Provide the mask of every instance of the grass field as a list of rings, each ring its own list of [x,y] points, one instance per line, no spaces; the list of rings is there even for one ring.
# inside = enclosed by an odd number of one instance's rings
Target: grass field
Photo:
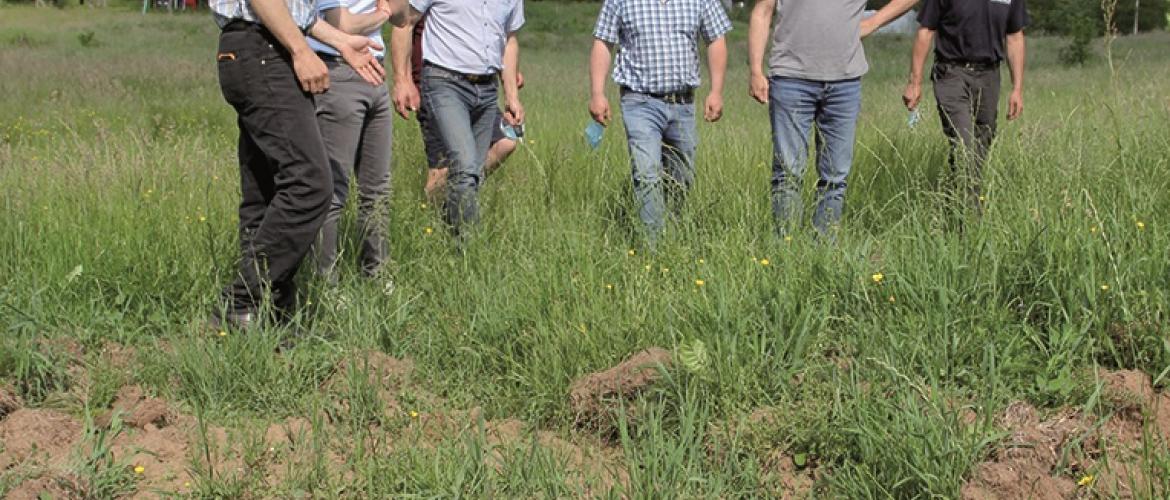
[[[1086,67],[1064,68],[1057,61],[1060,39],[1032,40],[1025,117],[1002,128],[989,166],[986,217],[957,232],[943,190],[946,148],[933,109],[911,130],[900,102],[910,40],[886,37],[866,42],[871,63],[844,228],[834,248],[800,235],[788,241],[772,236],[768,197],[770,135],[766,110],[746,97],[746,25],[735,26],[724,122],[699,125],[698,185],[656,253],[645,252],[636,236],[621,127],[611,129],[597,152],[586,146],[588,34],[596,5],[532,2],[522,39],[529,140],[485,187],[483,228],[462,256],[454,252],[435,208],[422,204],[422,150],[416,123],[396,120],[392,228],[393,284],[361,280],[350,258],[335,290],[307,278],[305,328],[317,334],[288,352],[273,354],[285,331],[220,336],[199,327],[233,268],[238,190],[234,115],[219,94],[213,59],[217,31],[208,15],[140,15],[131,11],[0,7],[0,347],[0,494],[107,497],[175,492],[201,497],[833,497],[837,498],[1170,496],[1170,395],[1148,392],[1170,382],[1170,161],[1170,36],[1162,33],[1117,40],[1114,77],[1102,56]],[[586,402],[603,409],[587,415],[569,394],[575,381],[655,345],[670,351],[662,370],[625,373],[632,379],[656,379],[637,393]]]

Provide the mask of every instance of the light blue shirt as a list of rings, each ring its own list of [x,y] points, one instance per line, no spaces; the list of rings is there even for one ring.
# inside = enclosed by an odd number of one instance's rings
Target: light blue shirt
[[[366,14],[374,12],[377,6],[377,0],[319,0],[317,8],[323,20],[325,11],[337,8],[347,8],[351,14]],[[307,37],[309,44],[313,51],[339,56],[339,52],[332,47],[311,37]],[[379,26],[366,35],[373,41],[384,47],[382,32],[382,26]],[[384,57],[384,51],[372,51],[373,55],[380,59]]]
[[[503,68],[503,53],[508,35],[519,30],[525,22],[523,0],[410,0],[411,7],[427,16],[422,40],[424,61],[455,71],[468,74],[481,75],[499,73]]]

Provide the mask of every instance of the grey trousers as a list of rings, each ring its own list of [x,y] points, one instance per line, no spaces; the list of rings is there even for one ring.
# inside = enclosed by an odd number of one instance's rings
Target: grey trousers
[[[338,259],[338,223],[348,198],[351,171],[356,178],[358,193],[358,223],[361,240],[359,259],[362,273],[367,276],[375,275],[388,258],[387,234],[388,230],[392,126],[393,118],[387,86],[373,86],[364,81],[349,65],[329,61],[330,89],[316,98],[317,119],[330,161],[333,178],[333,197],[315,248],[316,266],[318,274],[332,281],[336,280],[336,263]]]
[[[943,129],[951,144],[949,162],[959,188],[966,193],[967,204],[979,212],[982,208],[982,171],[986,161],[988,152],[996,135],[998,107],[1001,79],[999,67],[971,68],[955,64],[940,62],[934,66],[931,77]]]

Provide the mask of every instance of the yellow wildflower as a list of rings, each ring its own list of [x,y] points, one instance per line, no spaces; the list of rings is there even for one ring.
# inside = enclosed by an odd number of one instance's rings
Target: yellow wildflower
[[[1079,480],[1077,484],[1083,487],[1091,486],[1095,481],[1095,476],[1091,475],[1086,475]]]
[[[425,209],[427,208],[427,204],[425,203],[420,203],[420,209]]]
[[[144,473],[145,472],[145,468],[143,466],[139,465],[134,467],[134,471],[135,473],[140,475]]]
[[[424,230],[425,234],[427,234],[429,235],[433,233],[433,228],[431,227],[426,227]]]
[[[884,274],[879,272],[872,275],[872,279],[874,283],[879,284],[883,282],[885,277]]]
[[[415,419],[416,419],[419,417],[419,413],[417,411],[411,410],[409,413],[410,418]]]
[[[760,260],[759,263],[761,266],[765,266],[765,267],[770,265],[770,261],[769,260],[765,258]]]
[[[705,285],[705,281],[701,279],[696,279],[695,281],[695,285],[698,287],[702,287]]]
[[[651,266],[649,265],[645,265],[645,269],[646,271],[650,271],[651,270]]]
[[[1090,229],[1090,233],[1092,234],[1096,234],[1098,230],[1097,226],[1092,226]]]
[[[627,251],[627,255],[631,257],[635,256],[636,255],[636,251],[633,249],[631,249]]]
[[[662,273],[667,273],[671,270],[667,267],[663,267],[661,270]]]
[[[206,217],[202,215],[201,214],[198,218],[199,222],[206,222]]]
[[[614,285],[612,284],[606,284],[606,289],[611,291],[614,289]]]
[[[895,296],[891,295],[890,295],[888,299],[889,303],[893,304],[896,303],[896,299]]]
[[[787,235],[785,236],[784,237],[784,241],[789,243],[792,241],[792,237],[791,235]]]
[[[1139,231],[1140,230],[1144,230],[1145,228],[1145,226],[1144,222],[1140,221],[1136,221],[1136,225]]]
[[[697,261],[698,264],[703,265],[705,264],[705,260],[701,258]]]
[[[1105,292],[1109,291],[1110,287],[1108,284],[1102,284],[1101,287],[1100,287],[1103,292]]]

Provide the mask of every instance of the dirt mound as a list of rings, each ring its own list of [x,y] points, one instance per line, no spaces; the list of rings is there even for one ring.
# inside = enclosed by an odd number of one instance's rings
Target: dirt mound
[[[36,479],[27,481],[17,486],[6,494],[5,498],[9,500],[39,500],[47,498],[60,498],[64,499],[81,497],[80,492],[87,491],[85,485],[77,478],[64,475],[59,476],[45,475]]]
[[[669,351],[655,347],[635,354],[617,365],[604,371],[587,375],[574,382],[570,388],[569,403],[579,427],[583,427],[604,430],[612,427],[622,404],[631,402],[638,394],[654,384],[660,377],[659,367],[670,368],[673,358]],[[631,416],[627,411],[627,419]]]
[[[192,438],[196,431],[195,423],[191,421],[183,424],[159,428],[149,424],[140,430],[133,430],[120,434],[115,438],[111,451],[116,461],[136,468],[141,467],[138,477],[138,497],[153,498],[162,493],[170,494],[189,490],[189,485],[193,480],[190,474],[190,451],[195,442]]]
[[[15,411],[0,423],[0,443],[4,444],[0,452],[0,470],[6,470],[14,466],[27,463],[44,466],[54,466],[64,463],[68,458],[73,446],[82,435],[82,426],[76,419],[59,412],[26,408]]]
[[[1133,487],[1151,484],[1144,476],[1150,465],[1144,463],[1142,450],[1154,446],[1156,450],[1166,445],[1170,432],[1170,395],[1156,393],[1147,375],[1133,370],[1106,373],[1102,378],[1104,399],[1120,410],[1104,421],[1068,408],[1042,421],[1036,408],[1024,403],[1012,403],[997,420],[998,425],[1011,433],[1009,438],[996,449],[990,460],[977,466],[971,479],[962,489],[963,499],[1012,499],[1019,498],[1058,499],[1076,496],[1079,488],[1091,489],[1095,495],[1124,498],[1158,496],[1167,493],[1156,491],[1135,491]]]
[[[152,426],[156,428],[162,428],[172,423],[176,415],[165,401],[155,398],[147,397],[144,390],[139,385],[126,386],[119,390],[115,397],[112,411],[97,417],[94,422],[100,427],[108,427],[114,414],[119,415],[123,422],[130,427],[142,429]]]
[[[23,407],[23,400],[15,390],[7,386],[0,386],[0,420],[2,420],[10,414]]]

